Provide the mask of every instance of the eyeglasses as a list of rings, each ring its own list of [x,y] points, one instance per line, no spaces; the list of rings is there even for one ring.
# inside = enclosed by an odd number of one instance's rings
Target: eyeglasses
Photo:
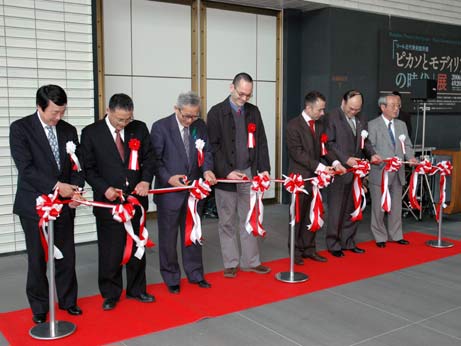
[[[127,124],[133,121],[134,119],[134,117],[130,117],[125,119],[123,118],[115,118],[116,123],[121,124]]]
[[[234,89],[237,94],[240,98],[250,99],[252,97],[252,93],[248,94],[246,94],[242,92],[240,92],[234,85]]]
[[[179,113],[180,113],[182,118],[186,120],[190,120],[194,121],[198,119],[199,117],[200,119],[200,114],[196,115],[192,115],[184,114],[182,113],[181,109],[178,108]]]
[[[388,107],[392,109],[399,109],[401,108],[401,104],[398,104],[390,103],[385,105],[387,106],[385,107]]]

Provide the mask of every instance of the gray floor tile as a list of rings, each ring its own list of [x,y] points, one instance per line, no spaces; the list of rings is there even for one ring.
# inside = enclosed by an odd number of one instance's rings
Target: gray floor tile
[[[0,346],[9,346],[10,344],[6,339],[0,331]]]
[[[461,305],[457,308],[442,314],[433,317],[421,323],[421,325],[431,328],[451,336],[461,339]]]

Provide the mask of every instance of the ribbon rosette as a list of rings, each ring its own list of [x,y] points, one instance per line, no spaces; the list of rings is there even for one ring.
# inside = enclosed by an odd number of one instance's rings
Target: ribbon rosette
[[[140,150],[141,143],[138,139],[134,138],[133,138],[129,140],[128,145],[130,150],[131,150],[129,159],[129,163],[128,168],[131,170],[139,170],[138,154],[139,148]]]
[[[397,157],[393,157],[385,160],[386,164],[383,170],[381,184],[381,194],[382,192],[381,200],[381,204],[382,210],[386,212],[390,212],[391,208],[391,202],[389,189],[388,182],[388,172],[396,172],[400,169],[402,165],[402,161]]]
[[[254,134],[256,130],[256,124],[254,123],[249,123],[247,128],[248,132],[248,141],[247,146],[248,144],[248,148],[254,148],[256,144]]]
[[[351,214],[351,220],[354,222],[362,220],[362,212],[366,206],[366,200],[365,191],[363,187],[362,178],[369,174],[370,169],[370,165],[368,161],[364,160],[359,160],[357,165],[354,165],[351,170],[352,170],[354,176],[352,193],[353,192],[354,211]]]
[[[291,173],[288,177],[284,176],[285,177],[284,186],[287,191],[292,194],[291,198],[290,211],[290,225],[294,225],[300,222],[299,199],[299,194],[304,192],[307,196],[308,193],[305,188],[304,180],[300,174],[295,174]]]
[[[327,153],[326,144],[328,140],[328,136],[324,133],[323,133],[320,138],[321,144],[321,156],[323,156],[327,155]]]
[[[405,146],[405,142],[406,136],[403,134],[402,134],[398,137],[400,142],[403,154],[406,154]]]
[[[59,216],[63,206],[62,202],[58,198],[58,189],[55,189],[53,194],[39,196],[36,200],[36,210],[38,215],[40,219],[38,225],[41,230],[40,234],[40,238],[45,257],[45,261],[48,262],[48,233],[46,229],[50,220],[56,220]],[[62,259],[63,255],[61,251],[54,245],[54,259]]]
[[[201,139],[197,139],[195,142],[195,146],[197,150],[198,160],[198,166],[200,167],[203,165],[204,161],[204,156],[203,149],[205,145],[205,142]]]
[[[202,244],[202,233],[201,222],[200,217],[197,210],[197,206],[199,201],[207,197],[211,191],[211,189],[208,182],[199,179],[194,181],[190,190],[190,194],[188,198],[188,208],[186,217],[185,230],[185,246],[189,246],[193,244]]]
[[[440,218],[441,208],[447,208],[446,201],[446,176],[451,176],[453,169],[452,165],[450,161],[442,161],[434,167],[433,174],[439,172],[440,176],[439,189],[440,193],[439,200],[436,207],[436,221],[439,222]]]
[[[250,208],[246,220],[245,226],[248,233],[256,237],[257,235],[264,237],[266,233],[262,224],[263,222],[263,214],[264,208],[262,200],[265,191],[267,191],[270,187],[270,178],[267,176],[260,173],[257,176],[253,177],[251,184],[250,199]]]
[[[81,166],[77,156],[76,156],[75,152],[76,150],[76,146],[74,142],[72,141],[68,141],[66,144],[66,149],[67,155],[68,153],[70,157],[70,161],[72,165],[72,170],[79,172],[81,171]]]
[[[421,207],[416,197],[417,184],[418,180],[418,175],[429,174],[433,173],[433,166],[429,161],[425,159],[418,164],[412,173],[410,179],[409,186],[409,190],[408,194],[410,207],[414,209],[421,210]]]
[[[313,197],[311,202],[309,214],[311,223],[307,227],[311,232],[315,232],[323,226],[324,222],[322,218],[324,211],[322,197],[320,190],[321,189],[328,186],[332,180],[332,176],[325,172],[319,171],[317,176],[311,181],[312,185],[313,193]]]
[[[361,148],[363,151],[364,147],[365,140],[368,136],[368,132],[366,130],[362,130],[361,133]]]

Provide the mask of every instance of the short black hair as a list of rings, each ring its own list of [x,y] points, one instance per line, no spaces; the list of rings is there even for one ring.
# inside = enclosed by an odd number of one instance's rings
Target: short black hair
[[[232,83],[235,87],[240,81],[241,80],[243,80],[247,82],[253,83],[253,79],[252,78],[249,74],[244,72],[241,72],[236,75],[235,76],[232,82]]]
[[[122,109],[126,111],[133,111],[134,107],[133,101],[132,101],[131,97],[123,93],[119,93],[111,96],[108,107],[111,111],[115,111],[117,109]]]
[[[392,91],[392,95],[399,96],[401,99],[401,95],[400,92],[396,91]]]
[[[326,99],[324,95],[317,91],[309,91],[305,96],[304,101],[304,105],[306,108],[307,104],[314,104],[319,99],[326,102]]]
[[[360,91],[353,89],[349,90],[343,95],[343,101],[345,101],[347,103],[348,100],[355,96],[360,95],[362,99],[362,103],[364,103],[364,99],[363,95]]]
[[[46,85],[42,86],[37,90],[36,97],[36,105],[40,107],[41,109],[45,110],[48,106],[50,100],[54,103],[59,106],[63,106],[67,104],[67,96],[63,88],[57,85],[53,85],[49,84],[51,85]]]

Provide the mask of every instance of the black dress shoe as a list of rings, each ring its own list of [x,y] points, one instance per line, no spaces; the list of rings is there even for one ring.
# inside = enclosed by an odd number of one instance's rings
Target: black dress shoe
[[[37,314],[33,314],[33,315],[32,319],[34,323],[38,324],[46,322],[47,314],[45,313],[39,313]]]
[[[82,312],[81,308],[76,305],[74,306],[73,306],[69,308],[65,309],[68,313],[68,314],[76,316],[74,315],[82,315],[83,311]]]
[[[134,295],[126,294],[126,298],[129,299],[134,299],[140,302],[145,303],[150,303],[155,302],[155,298],[154,296],[147,293],[142,293],[138,295]]]
[[[330,251],[333,256],[338,257],[344,257],[345,255],[343,251],[341,250],[338,250],[334,251]]]
[[[365,250],[361,248],[357,247],[355,247],[351,249],[344,249],[350,251],[354,253],[361,254],[365,252]]]
[[[315,252],[313,253],[308,255],[304,255],[301,257],[311,259],[315,261],[322,262],[327,262],[327,258],[324,257]]]
[[[402,245],[409,245],[409,241],[405,240],[406,239],[402,239],[395,242]]]
[[[114,309],[118,301],[118,299],[114,298],[108,298],[106,299],[105,299],[102,306],[103,310],[110,310]]]
[[[193,282],[191,283],[196,284],[201,288],[211,288],[212,285],[204,279],[202,280],[197,282]]]
[[[303,258],[295,258],[294,260],[294,264],[299,265],[304,265],[304,261]]]
[[[386,246],[386,242],[378,242],[377,241],[376,246],[380,248],[385,248]]]
[[[170,285],[172,286],[168,286],[168,291],[173,294],[179,294],[180,292],[180,286],[178,285]]]

